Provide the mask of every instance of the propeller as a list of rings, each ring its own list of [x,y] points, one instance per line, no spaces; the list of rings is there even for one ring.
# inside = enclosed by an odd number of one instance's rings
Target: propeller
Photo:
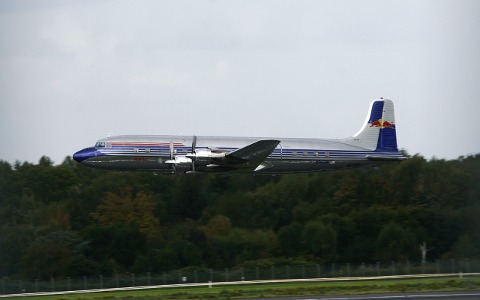
[[[195,154],[196,143],[197,141],[197,136],[193,135],[193,137],[191,151],[192,154]],[[195,172],[195,156],[194,156],[190,159],[192,159],[192,171]]]
[[[184,155],[174,155],[176,154],[173,140],[170,140],[169,146],[170,150],[170,159],[164,162],[172,165],[172,170],[175,174],[178,166],[180,170],[184,170],[190,166],[190,170],[186,173],[195,172],[195,163],[196,153],[195,153],[197,137],[193,135],[192,145],[191,149],[193,153],[188,153]]]
[[[174,160],[174,147],[173,142],[174,141],[170,140],[170,161]],[[173,172],[175,173],[176,172],[175,163],[172,163]]]

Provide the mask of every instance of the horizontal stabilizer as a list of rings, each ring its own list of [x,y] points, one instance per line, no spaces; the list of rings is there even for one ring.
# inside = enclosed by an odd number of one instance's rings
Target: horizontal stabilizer
[[[231,159],[243,161],[262,161],[269,155],[270,155],[280,142],[279,140],[261,140],[244,147],[236,150],[226,155],[226,158]]]
[[[377,161],[399,161],[407,159],[407,157],[401,156],[376,156],[368,155],[366,158],[370,160]]]

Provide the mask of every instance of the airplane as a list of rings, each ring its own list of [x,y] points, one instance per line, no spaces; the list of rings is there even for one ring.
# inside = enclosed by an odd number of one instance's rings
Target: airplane
[[[393,101],[381,98],[371,102],[367,117],[359,132],[350,137],[342,139],[272,138],[246,137],[228,137],[165,135],[125,135],[108,137],[98,140],[95,146],[78,151],[73,156],[74,160],[86,166],[100,169],[124,171],[148,171],[167,174],[180,173],[237,173],[270,174],[307,173],[378,165],[389,162],[406,160],[406,157],[397,149],[396,127]]]

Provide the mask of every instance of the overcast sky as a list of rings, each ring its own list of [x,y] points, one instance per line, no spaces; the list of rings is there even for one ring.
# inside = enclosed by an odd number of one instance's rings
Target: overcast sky
[[[364,122],[370,102],[381,96],[395,102],[398,144],[412,154],[449,159],[480,152],[480,1],[451,0],[413,1],[200,1],[55,1],[1,0],[0,5],[0,159],[12,163],[17,160],[37,163],[41,156],[47,155],[57,164],[76,151],[91,145],[108,134],[162,134],[342,138],[355,134]]]

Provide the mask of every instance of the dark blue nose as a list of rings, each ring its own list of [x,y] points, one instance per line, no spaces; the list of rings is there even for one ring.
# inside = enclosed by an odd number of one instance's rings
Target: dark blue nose
[[[80,163],[87,159],[98,156],[97,149],[93,147],[88,147],[90,148],[86,148],[77,152],[73,155],[73,159],[79,163]]]

